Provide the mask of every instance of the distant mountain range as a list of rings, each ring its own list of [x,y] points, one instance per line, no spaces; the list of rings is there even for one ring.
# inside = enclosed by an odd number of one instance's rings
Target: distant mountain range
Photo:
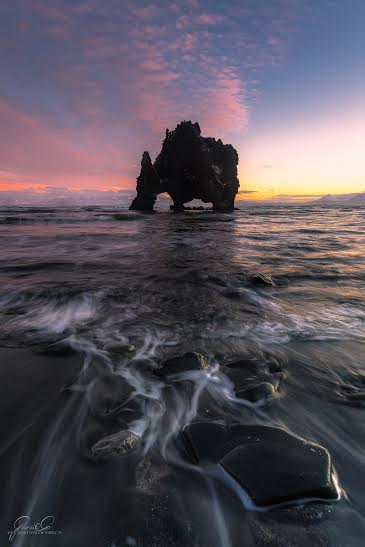
[[[360,193],[342,194],[328,194],[320,198],[315,200],[311,200],[310,202],[306,202],[307,205],[346,205],[352,206],[361,205],[365,205],[365,192]]]

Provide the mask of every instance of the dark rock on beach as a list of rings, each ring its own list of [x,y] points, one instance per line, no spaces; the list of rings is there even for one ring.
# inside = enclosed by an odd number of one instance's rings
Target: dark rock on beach
[[[194,199],[201,199],[204,203],[213,203],[213,210],[219,212],[232,212],[234,208],[234,202],[239,186],[237,175],[238,155],[233,146],[210,137],[202,137],[199,124],[188,121],[183,121],[172,131],[166,130],[166,136],[163,142],[161,151],[153,164],[147,150],[143,154],[141,164],[141,171],[137,181],[137,194],[129,209],[152,213],[154,204],[158,195],[167,192],[173,200],[173,207],[174,212],[184,211],[184,204]]]
[[[274,390],[277,390],[281,382],[285,377],[285,373],[283,372],[281,367],[277,362],[263,361],[252,359],[242,359],[240,360],[226,364],[222,369],[223,371],[233,383],[235,387],[236,393],[255,386],[262,386],[258,389],[256,389],[256,394],[258,395],[260,391],[268,394]],[[271,384],[272,388],[268,386],[262,384]],[[254,398],[256,397],[252,394]]]
[[[188,352],[181,356],[175,357],[170,359],[163,362],[161,368],[155,372],[161,377],[165,377],[186,372],[196,370],[203,370],[208,366],[208,362],[204,356],[198,353],[192,352]]]
[[[134,452],[140,448],[141,440],[139,436],[128,430],[123,430],[114,434],[106,436],[95,443],[91,448],[92,456],[105,458],[130,455],[131,452]]]
[[[146,376],[150,376],[158,372],[161,367],[158,363],[150,359],[137,359],[132,361],[129,366],[129,370],[134,374]]]
[[[270,275],[259,273],[260,274],[255,274],[248,277],[249,281],[251,285],[256,286],[275,286],[274,280],[273,279]]]
[[[239,444],[239,439],[236,443],[237,437],[234,441],[233,433],[223,425],[213,422],[195,422],[184,428],[183,433],[192,461],[199,464],[210,463],[217,463],[227,453],[232,449]]]
[[[198,463],[219,463],[240,485],[257,506],[268,506],[297,501],[316,499],[332,501],[338,498],[338,493],[333,480],[331,459],[327,450],[321,446],[296,436],[281,429],[265,426],[248,426],[237,424],[228,427],[215,423],[195,423],[183,429],[193,460]]]
[[[220,462],[225,469],[245,490],[256,505],[261,506],[268,506],[293,501],[320,499],[331,501],[337,499],[338,495],[331,473],[331,461],[330,456],[326,449],[318,445],[288,434],[283,438],[265,439],[265,431],[261,431],[254,441],[238,447],[225,456]]]
[[[277,391],[273,384],[267,382],[263,382],[256,385],[251,386],[236,392],[236,397],[255,403],[265,403],[276,396]]]

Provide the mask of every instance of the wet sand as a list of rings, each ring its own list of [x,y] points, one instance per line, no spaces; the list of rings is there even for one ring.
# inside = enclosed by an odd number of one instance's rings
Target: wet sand
[[[365,533],[364,520],[354,507],[362,505],[362,494],[359,481],[363,467],[360,453],[364,426],[356,421],[356,409],[318,401],[318,395],[309,394],[306,375],[297,362],[295,373],[287,364],[286,395],[290,400],[293,428],[297,431],[295,414],[300,415],[312,437],[315,426],[311,421],[310,409],[314,403],[322,417],[330,413],[330,422],[337,421],[340,432],[351,423],[351,442],[354,452],[350,454],[320,427],[316,432],[316,442],[322,441],[331,453],[345,490],[353,492],[351,497],[330,505],[318,503],[263,512],[251,512],[246,510],[234,492],[218,481],[209,481],[196,469],[166,463],[156,452],[132,462],[121,457],[105,461],[93,461],[87,448],[78,442],[78,429],[80,414],[80,393],[62,391],[63,387],[72,384],[79,374],[82,360],[77,356],[43,356],[24,349],[0,351],[2,377],[0,403],[2,431],[0,470],[2,483],[1,506],[3,536],[19,516],[30,514],[37,523],[47,515],[54,515],[53,529],[63,533],[58,535],[18,535],[13,544],[18,545],[41,545],[74,547],[124,545],[155,546],[219,545],[332,546],[359,547]],[[97,431],[101,436],[116,430],[110,423],[97,421],[90,416],[83,421],[83,431]],[[279,419],[286,409],[280,402],[270,410]],[[303,420],[305,411],[309,420]]]
[[[57,209],[47,212],[13,208],[0,215],[1,273],[0,310],[0,412],[1,546],[9,544],[8,533],[18,516],[29,515],[31,525],[50,515],[54,534],[16,536],[12,543],[19,547],[109,547],[136,546],[217,547],[266,546],[361,547],[365,544],[364,468],[365,330],[363,238],[365,234],[364,209],[276,208],[237,211],[234,215],[188,212],[179,216],[165,212],[147,216],[111,209]],[[219,462],[213,461],[219,439],[203,425],[213,423],[278,429],[324,447],[298,445],[292,453],[276,444],[276,466],[286,480],[276,482],[270,454],[263,462],[260,450],[248,478],[231,453],[244,438],[235,438]],[[287,481],[296,487],[309,470],[304,464],[311,447],[326,462],[328,449],[341,493],[340,501],[310,502],[299,497],[306,489],[288,492]],[[205,463],[191,457],[185,427],[203,421],[202,437],[212,449]],[[209,366],[200,370],[174,364],[160,368],[167,360],[193,351],[201,353]],[[250,487],[258,500],[297,498],[295,507],[253,507],[243,486]],[[267,499],[259,498],[263,482],[276,487]],[[133,450],[127,443],[140,437],[140,450]],[[266,450],[272,449],[260,435],[256,438]],[[281,461],[291,463],[287,479]],[[238,359],[246,363],[242,368],[229,366]],[[240,447],[240,453],[252,463],[252,457]]]

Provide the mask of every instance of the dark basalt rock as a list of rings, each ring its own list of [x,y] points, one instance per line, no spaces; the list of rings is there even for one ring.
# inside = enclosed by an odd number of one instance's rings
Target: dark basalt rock
[[[108,352],[112,354],[120,355],[124,355],[130,353],[134,351],[134,346],[124,341],[125,342],[120,341],[122,342],[117,342],[109,343],[104,345],[103,350]]]
[[[219,463],[242,487],[257,506],[270,506],[290,502],[318,499],[330,501],[338,498],[338,493],[332,477],[332,467],[330,455],[326,449],[321,446],[296,436],[278,428],[263,426],[248,426],[237,424],[228,427],[215,423],[194,423],[184,429],[184,435],[191,453],[192,459],[196,463]]]
[[[236,393],[236,397],[247,400],[254,403],[266,403],[270,399],[274,398],[277,392],[273,384],[267,382],[263,382],[256,385],[251,386],[237,392]]]
[[[249,276],[249,281],[251,285],[258,286],[275,286],[274,280],[273,279],[270,275],[264,274],[259,273],[254,275]]]
[[[237,176],[238,154],[231,144],[223,144],[222,140],[208,137],[202,137],[199,124],[188,121],[182,121],[173,132],[166,129],[166,137],[163,142],[162,148],[153,165],[148,152],[143,153],[141,165],[141,172],[137,180],[137,194],[129,209],[147,212],[152,211],[157,195],[161,193],[168,193],[173,200],[173,208],[176,212],[184,210],[184,204],[194,199],[201,199],[204,203],[213,203],[213,210],[219,212],[230,212],[234,210],[234,201],[240,185]]]
[[[241,391],[249,387],[260,384],[265,383],[271,384],[275,390],[279,387],[280,382],[285,378],[285,373],[282,372],[280,367],[277,363],[263,362],[256,360],[243,359],[226,365],[221,370],[226,374],[233,383],[235,387],[236,392]]]
[[[190,352],[180,356],[167,360],[162,363],[162,368],[156,371],[156,375],[157,374],[162,377],[165,377],[185,372],[196,370],[203,370],[208,366],[208,362],[204,356],[198,353]]]
[[[106,436],[95,443],[91,448],[92,455],[97,458],[109,458],[117,456],[126,456],[139,449],[141,445],[141,438],[132,432],[127,430],[123,430],[116,433]]]
[[[238,445],[233,442],[233,445],[229,444],[231,440],[229,432],[223,425],[213,422],[195,422],[184,428],[183,433],[191,459],[195,464],[210,463],[216,463],[233,448]]]
[[[130,363],[129,368],[133,374],[138,374],[144,376],[151,376],[158,372],[161,368],[161,365],[150,359],[136,359]]]
[[[196,422],[189,425],[183,430],[183,434],[190,449],[191,459],[196,463],[217,463],[228,453],[242,444],[246,444],[259,441],[260,435],[264,435],[266,440],[277,439],[284,439],[287,434],[284,430],[265,426],[250,426],[239,424],[234,424],[227,426],[217,422]]]
[[[222,466],[244,489],[257,506],[269,506],[289,502],[314,499],[335,500],[339,497],[331,475],[331,462],[329,453],[322,447],[293,436],[288,435],[286,439],[278,442],[274,439],[267,441],[264,435],[257,443],[238,447],[225,456],[220,462]]]
[[[141,165],[141,171],[139,176],[137,179],[137,195],[134,199],[129,209],[132,210],[138,210],[146,212],[152,212],[157,196],[160,192],[160,180],[152,163],[149,153],[145,151],[142,156]]]

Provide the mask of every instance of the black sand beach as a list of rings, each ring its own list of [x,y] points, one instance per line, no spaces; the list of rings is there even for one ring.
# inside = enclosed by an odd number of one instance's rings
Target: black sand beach
[[[177,215],[164,212],[149,216],[111,210],[5,210],[1,212],[0,235],[2,246],[0,311],[1,423],[1,545],[32,546],[102,547],[139,546],[238,546],[242,545],[360,547],[365,539],[364,468],[364,322],[363,285],[365,273],[363,247],[365,208],[255,208],[230,215],[193,212]],[[29,517],[15,534],[9,534],[21,516]]]

